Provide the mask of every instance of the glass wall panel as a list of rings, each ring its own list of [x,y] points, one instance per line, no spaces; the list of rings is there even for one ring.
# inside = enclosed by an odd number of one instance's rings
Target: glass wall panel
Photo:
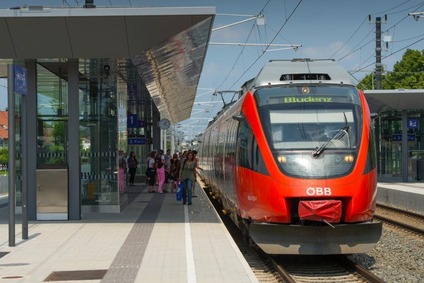
[[[62,165],[65,167],[67,163],[67,151],[68,137],[67,133],[68,111],[68,83],[66,79],[67,73],[67,62],[64,60],[54,60],[50,61],[44,60],[40,60],[37,65],[37,167],[40,168],[50,165]]]
[[[402,115],[401,111],[389,111],[381,114],[380,118],[381,124],[381,142],[381,163],[380,174],[389,177],[402,177],[402,165],[401,161],[402,155]],[[408,150],[408,174],[409,178],[414,179],[419,175],[417,171],[421,170],[420,161],[424,159],[424,140],[423,136],[424,132],[424,123],[423,114],[419,111],[408,111],[408,126],[407,130],[408,140],[407,144]]]
[[[89,60],[80,60],[80,94],[79,98],[80,114],[80,128],[82,201],[82,205],[119,205],[119,194],[117,178],[118,171],[117,165],[118,138],[117,133],[118,109],[117,111],[116,62],[112,60],[91,59]]]

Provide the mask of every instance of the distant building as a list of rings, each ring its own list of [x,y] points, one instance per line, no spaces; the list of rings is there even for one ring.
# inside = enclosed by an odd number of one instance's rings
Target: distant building
[[[0,147],[7,147],[8,145],[8,112],[6,111],[0,111]]]

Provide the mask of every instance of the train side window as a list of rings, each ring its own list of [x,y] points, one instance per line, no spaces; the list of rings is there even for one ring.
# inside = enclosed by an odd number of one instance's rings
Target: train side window
[[[259,147],[257,143],[256,139],[252,134],[252,140],[251,145],[252,143],[252,148],[251,152],[252,156],[251,161],[252,159],[252,170],[253,170],[262,174],[269,175],[268,171],[267,171],[265,163]]]
[[[242,120],[244,121],[240,121],[238,129],[237,138],[237,148],[238,148],[237,152],[238,154],[237,159],[238,165],[243,167],[250,168],[251,168],[250,156],[249,154],[251,147],[250,137],[252,136],[252,132],[250,127],[246,120]]]

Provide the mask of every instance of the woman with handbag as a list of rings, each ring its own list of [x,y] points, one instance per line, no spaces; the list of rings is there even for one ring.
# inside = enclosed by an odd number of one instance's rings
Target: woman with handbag
[[[186,159],[184,159],[183,163],[180,170],[179,177],[179,178],[182,183],[184,188],[183,195],[183,205],[187,203],[188,205],[192,205],[192,186],[194,183],[196,179],[196,171],[197,163],[194,158],[194,154],[192,152],[188,152],[187,155]]]

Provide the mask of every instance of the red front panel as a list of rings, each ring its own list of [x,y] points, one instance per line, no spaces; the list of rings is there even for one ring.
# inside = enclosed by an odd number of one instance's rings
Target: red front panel
[[[290,199],[309,200],[336,199],[342,200],[342,204],[343,218],[340,222],[356,222],[371,221],[375,208],[375,203],[376,185],[374,176],[375,170],[366,175],[363,175],[356,179],[350,178],[343,178],[331,181],[327,180],[305,180],[283,177],[288,182],[278,182],[273,178],[269,176],[265,176],[244,168],[237,167],[237,194],[238,198],[240,215],[244,218],[250,218],[256,221],[262,222],[283,223],[291,223],[293,215],[291,215]]]

